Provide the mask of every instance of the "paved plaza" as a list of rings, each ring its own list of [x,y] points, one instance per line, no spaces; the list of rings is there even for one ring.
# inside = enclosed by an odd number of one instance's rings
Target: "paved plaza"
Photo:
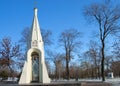
[[[101,82],[101,80],[93,79],[95,80],[91,79],[92,80],[88,79],[82,79],[77,81],[73,80],[68,80],[70,81],[66,80],[54,80],[49,84],[35,83],[28,84],[24,85],[19,85],[16,83],[9,83],[11,82],[4,83],[0,83],[0,86],[120,86],[120,79],[106,79],[106,81],[105,82]]]

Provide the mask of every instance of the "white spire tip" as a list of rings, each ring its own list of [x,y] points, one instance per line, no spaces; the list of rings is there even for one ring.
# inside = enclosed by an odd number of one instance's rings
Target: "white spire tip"
[[[37,14],[38,9],[36,8],[34,10],[36,16]]]

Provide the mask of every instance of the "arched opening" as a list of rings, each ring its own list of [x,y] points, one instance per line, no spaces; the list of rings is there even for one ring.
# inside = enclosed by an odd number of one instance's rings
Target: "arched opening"
[[[33,52],[31,55],[32,59],[32,82],[38,82],[39,80],[39,54],[37,52]]]

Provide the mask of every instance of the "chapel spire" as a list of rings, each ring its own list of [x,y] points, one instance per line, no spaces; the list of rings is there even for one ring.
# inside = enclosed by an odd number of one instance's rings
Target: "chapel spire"
[[[34,8],[34,15],[32,27],[31,36],[31,41],[33,44],[36,40],[37,43],[42,42],[42,38],[41,34],[40,27],[37,15],[38,9],[36,8]]]

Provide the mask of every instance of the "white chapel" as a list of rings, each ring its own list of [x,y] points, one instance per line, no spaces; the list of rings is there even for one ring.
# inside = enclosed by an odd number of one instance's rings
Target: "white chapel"
[[[27,58],[26,61],[25,61],[21,76],[19,82],[19,84],[28,84],[32,82],[43,83],[50,83],[50,79],[48,75],[47,69],[45,64],[44,51],[44,44],[42,38],[39,24],[37,14],[38,9],[36,7],[34,10],[34,16],[32,25],[31,30],[30,37],[29,37],[30,39],[28,48],[27,55],[26,54]]]

